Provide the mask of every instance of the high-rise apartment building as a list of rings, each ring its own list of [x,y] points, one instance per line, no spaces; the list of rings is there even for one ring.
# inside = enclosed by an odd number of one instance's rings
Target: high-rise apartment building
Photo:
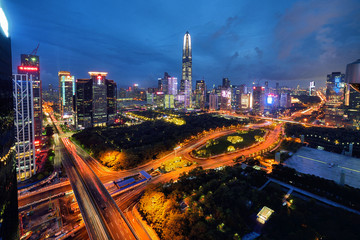
[[[33,85],[33,97],[34,119],[34,132],[36,140],[41,142],[42,132],[42,82],[40,78],[40,71],[39,56],[35,55],[27,54],[21,54],[21,66],[18,66],[18,74],[27,74],[32,77]]]
[[[190,107],[191,107],[192,103],[192,56],[191,37],[188,31],[184,36],[183,48],[182,65],[182,76],[180,89],[181,93],[185,95],[184,106],[185,108]]]
[[[67,118],[73,119],[73,108],[74,102],[73,104],[75,93],[75,77],[71,76],[70,72],[66,71],[60,71],[59,73],[58,71],[59,83],[59,102],[61,117],[65,119],[69,119]]]
[[[116,115],[116,84],[114,81],[106,79],[107,73],[105,72],[89,72],[90,75],[90,79],[76,79],[76,92],[75,97],[76,105],[76,126],[78,129],[82,129],[90,127],[94,127],[105,126],[108,124],[112,124],[115,119]]]
[[[14,95],[13,95],[15,115],[14,124],[15,122],[15,146],[17,165],[16,172],[17,170],[17,177],[18,181],[22,181],[27,179],[31,177],[36,174],[35,155],[35,137],[34,133],[35,129],[34,124],[33,93],[33,85],[32,76],[27,74],[14,74],[13,79],[14,83],[13,88]]]
[[[11,43],[7,19],[0,2],[0,115],[1,119],[0,126],[0,177],[1,181],[0,188],[0,239],[19,239],[18,224],[17,182],[15,158],[15,151],[13,150],[14,140],[14,130],[13,93]]]

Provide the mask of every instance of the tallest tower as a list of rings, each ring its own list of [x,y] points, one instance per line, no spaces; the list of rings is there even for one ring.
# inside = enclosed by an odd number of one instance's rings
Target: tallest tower
[[[188,31],[184,36],[183,48],[182,65],[182,76],[180,90],[185,95],[185,99],[184,106],[187,107],[191,107],[192,79],[192,56],[191,37]]]

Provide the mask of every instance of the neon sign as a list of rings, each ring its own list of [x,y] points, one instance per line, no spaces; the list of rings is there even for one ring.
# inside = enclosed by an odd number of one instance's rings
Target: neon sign
[[[18,69],[22,71],[38,71],[38,67],[34,67],[24,66],[18,66]]]

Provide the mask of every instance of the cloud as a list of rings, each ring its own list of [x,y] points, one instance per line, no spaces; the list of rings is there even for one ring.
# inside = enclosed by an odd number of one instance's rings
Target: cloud
[[[231,17],[227,18],[226,23],[215,32],[213,33],[211,37],[212,39],[216,39],[224,36],[226,37],[230,37],[234,40],[238,40],[239,38],[238,34],[234,31],[231,29],[239,23],[239,19],[238,16],[233,16],[235,17]]]
[[[279,59],[285,59],[291,55],[296,50],[300,47],[306,38],[326,25],[334,22],[338,18],[347,14],[350,10],[348,7],[347,0],[336,0],[332,1],[318,0],[310,0],[306,1],[301,1],[296,3],[282,15],[275,29],[275,37],[279,51],[278,55]]]
[[[330,28],[328,27],[324,27],[326,28],[323,28],[318,32],[316,36],[316,40],[319,42],[322,52],[319,58],[322,63],[329,61],[327,60],[335,59],[337,54],[336,53],[336,47],[334,44],[334,39],[328,36],[332,33]]]
[[[263,57],[263,53],[262,49],[261,51],[259,47],[255,47],[255,49],[254,49],[259,59],[260,59]]]

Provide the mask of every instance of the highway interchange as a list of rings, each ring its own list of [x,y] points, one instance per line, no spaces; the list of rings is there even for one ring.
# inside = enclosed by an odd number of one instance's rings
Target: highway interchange
[[[134,169],[121,171],[112,171],[103,166],[96,160],[91,157],[82,149],[70,141],[58,126],[56,120],[54,122],[59,132],[59,137],[62,141],[56,140],[56,153],[61,155],[61,161],[66,170],[70,181],[65,182],[51,186],[36,192],[25,195],[19,196],[19,207],[41,200],[44,196],[48,197],[73,190],[83,217],[88,235],[89,239],[150,239],[149,235],[140,225],[135,222],[130,223],[122,211],[126,211],[126,215],[130,214],[127,210],[134,205],[144,190],[146,184],[136,188],[113,199],[103,184],[112,181],[139,173],[139,171],[144,170],[157,169],[163,162],[175,158],[175,152],[171,152],[166,156],[160,159],[153,161],[147,163]],[[267,150],[279,140],[281,131],[281,123],[274,130],[270,130],[266,137],[265,141],[259,143],[249,148],[216,157],[217,158],[201,159],[194,158],[190,154],[191,151],[206,143],[210,139],[217,138],[231,133],[236,131],[236,129],[225,129],[209,133],[205,136],[191,141],[186,144],[176,151],[176,155],[197,163],[189,167],[180,169],[166,174],[162,174],[151,181],[153,183],[169,181],[171,179],[177,179],[180,174],[199,166],[206,168],[215,168],[221,166],[234,164],[233,159],[243,155],[247,156],[256,153]],[[245,128],[257,128],[269,125],[270,121],[256,125],[250,125]],[[74,236],[75,239],[82,239],[84,234],[79,231],[79,235]]]

